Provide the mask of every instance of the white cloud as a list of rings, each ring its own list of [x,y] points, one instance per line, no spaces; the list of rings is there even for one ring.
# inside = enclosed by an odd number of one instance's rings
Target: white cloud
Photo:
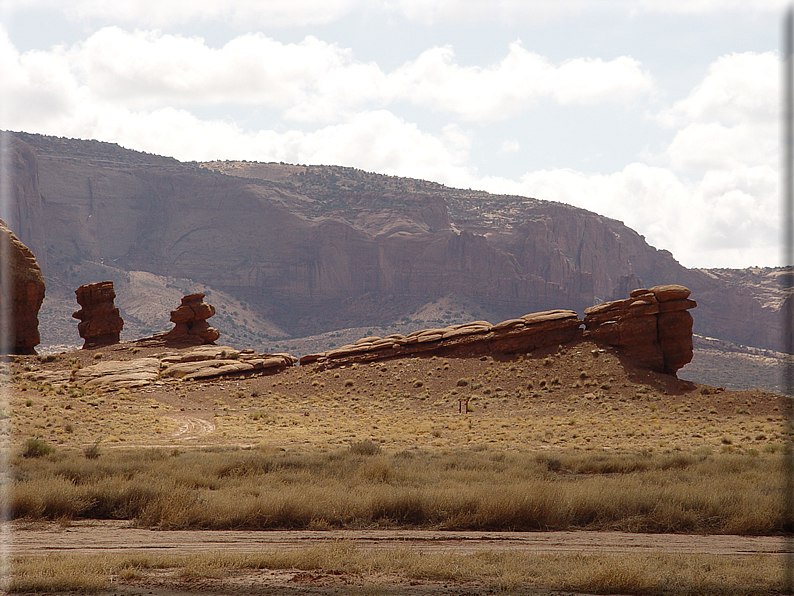
[[[426,25],[430,25],[442,22],[465,23],[488,21],[509,22],[544,23],[552,19],[579,13],[587,7],[586,0],[402,0],[386,0],[384,4],[387,10],[400,14],[406,19]]]
[[[339,101],[338,86],[354,78],[359,82],[351,91],[366,84],[368,70],[377,76],[378,67],[353,63],[351,52],[309,36],[297,44],[277,42],[259,33],[241,35],[218,49],[208,47],[203,39],[140,31],[126,32],[116,27],[109,27],[100,30],[71,51],[76,74],[84,76],[86,85],[98,96],[125,105],[145,107],[174,103],[195,105],[224,103],[239,104],[265,104],[281,108],[308,103],[311,95],[322,95]]]
[[[62,114],[74,109],[80,95],[79,86],[70,73],[68,62],[61,47],[49,52],[33,51],[20,55],[11,43],[4,31],[0,28],[0,80],[2,87],[4,107],[3,114],[8,122],[0,122],[0,127],[9,128],[11,124],[21,127],[34,125],[45,126],[56,119]]]
[[[777,123],[780,101],[779,86],[781,71],[779,57],[773,52],[756,53],[746,52],[721,56],[710,65],[703,81],[694,88],[686,98],[678,101],[670,108],[662,111],[656,118],[665,126],[676,127],[696,122],[720,122],[726,125],[748,122]]]
[[[695,183],[680,177],[668,169],[633,162],[620,171],[610,174],[588,174],[570,169],[541,170],[527,173],[519,181],[497,178],[485,178],[478,180],[462,180],[457,185],[471,186],[494,192],[523,195],[575,205],[621,221],[643,234],[651,245],[671,251],[682,264],[691,267],[742,267],[757,264],[774,264],[778,262],[779,223],[777,218],[778,196],[778,173],[774,167],[761,166],[733,172],[715,171]]]
[[[580,58],[567,61],[553,72],[547,84],[551,95],[562,105],[578,104],[583,105],[611,102],[625,102],[642,95],[654,93],[654,82],[649,73],[642,70],[640,62],[627,56],[622,56],[610,61],[590,58]]]
[[[388,174],[410,176],[441,181],[462,176],[466,169],[470,141],[467,135],[454,125],[447,126],[439,136],[423,132],[415,124],[407,122],[385,110],[360,113],[343,122],[308,132],[293,130],[278,132],[272,130],[244,131],[232,122],[216,120],[202,120],[187,111],[168,107],[148,112],[136,112],[109,106],[99,107],[86,105],[77,115],[62,123],[59,134],[117,142],[124,146],[159,154],[172,156],[185,161],[201,161],[219,159],[238,159],[313,164],[340,164]]]
[[[512,153],[516,152],[520,150],[520,145],[518,141],[514,139],[510,140],[506,140],[501,143],[499,151],[501,153]]]
[[[451,111],[470,121],[504,120],[526,110],[544,98],[551,98],[562,104],[590,104],[604,102],[623,102],[654,92],[654,84],[649,74],[642,71],[640,63],[628,57],[622,57],[606,62],[599,59],[573,59],[556,66],[540,55],[526,50],[519,41],[510,44],[509,53],[500,63],[486,67],[457,65],[452,47],[436,47],[422,53],[417,60],[407,63],[389,76],[389,83],[393,84],[396,92],[416,103],[439,110]]]
[[[664,153],[667,162],[676,171],[702,174],[714,170],[730,170],[744,166],[752,166],[776,163],[779,140],[777,127],[770,124],[755,125],[745,123],[729,126],[716,122],[692,123],[678,131]]]
[[[388,74],[376,64],[354,60],[352,51],[308,36],[300,43],[281,43],[258,33],[242,34],[219,48],[209,47],[203,39],[148,31],[127,32],[117,27],[105,27],[73,47],[15,54],[11,47],[9,57],[20,78],[32,80],[44,71],[38,89],[43,97],[50,93],[64,98],[63,85],[83,90],[97,101],[105,101],[134,109],[156,109],[167,106],[230,105],[261,106],[281,110],[283,119],[307,122],[332,122],[361,110],[381,109],[395,102],[406,102],[459,116],[467,121],[499,121],[525,111],[544,97],[562,104],[620,103],[654,92],[651,76],[642,70],[639,62],[624,56],[607,62],[599,59],[573,59],[556,66],[540,55],[528,51],[518,42],[511,43],[506,57],[496,64],[485,66],[460,66],[451,47],[432,48]],[[4,80],[13,93],[25,96],[15,79]]]
[[[684,263],[693,266],[742,266],[779,263],[779,147],[780,65],[778,57],[773,52],[759,53],[746,52],[721,56],[711,64],[705,77],[687,96],[656,116],[658,123],[676,130],[672,140],[663,152],[651,160],[693,180],[691,190],[680,195],[686,199],[680,206],[686,225],[689,246],[674,246],[672,226],[665,233],[675,254],[689,254]]]

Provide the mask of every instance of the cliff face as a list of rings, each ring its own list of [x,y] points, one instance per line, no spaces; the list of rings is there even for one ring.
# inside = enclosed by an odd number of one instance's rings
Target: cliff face
[[[86,261],[191,280],[236,296],[295,337],[333,329],[393,322],[433,299],[455,294],[505,319],[529,312],[556,309],[582,310],[594,304],[625,295],[632,289],[674,282],[689,287],[700,305],[695,316],[695,333],[766,347],[777,347],[777,339],[764,328],[776,321],[776,308],[765,308],[745,290],[702,272],[683,268],[666,252],[649,247],[642,237],[619,222],[570,206],[519,197],[499,197],[479,192],[454,190],[432,183],[375,175],[348,168],[235,163],[185,164],[172,159],[125,150],[111,144],[14,133],[10,148],[14,156],[13,208],[20,237],[38,254],[46,276],[67,281],[69,268]]]

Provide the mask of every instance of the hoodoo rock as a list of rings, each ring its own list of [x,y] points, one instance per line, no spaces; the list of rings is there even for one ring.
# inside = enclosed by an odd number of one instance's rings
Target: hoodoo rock
[[[585,309],[585,337],[601,343],[616,347],[640,363],[657,372],[672,374],[691,361],[693,354],[692,333],[693,319],[688,310],[696,307],[697,303],[689,298],[690,290],[682,285],[668,284],[646,289],[631,290],[629,299],[611,301]]]
[[[211,344],[220,337],[220,332],[215,328],[210,326],[206,320],[215,314],[215,307],[203,301],[205,293],[194,293],[183,297],[180,306],[171,312],[170,320],[175,324],[175,328],[162,336],[167,343],[203,344]]]
[[[77,301],[82,308],[71,316],[81,321],[78,325],[78,330],[81,338],[85,339],[83,349],[89,349],[119,343],[120,339],[120,333],[123,327],[123,321],[119,313],[119,309],[114,306],[115,293],[112,280],[82,285],[75,292]]]
[[[6,225],[0,218],[0,258],[7,259],[8,269],[0,273],[0,309],[2,320],[10,322],[9,351],[16,354],[35,354],[35,346],[41,342],[38,327],[38,313],[45,295],[45,286],[42,272],[34,255]]]

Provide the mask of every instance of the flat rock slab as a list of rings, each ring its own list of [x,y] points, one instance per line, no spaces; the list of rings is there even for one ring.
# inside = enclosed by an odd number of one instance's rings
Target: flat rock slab
[[[156,358],[139,358],[134,360],[124,361],[110,361],[97,364],[78,370],[76,374],[76,380],[88,386],[136,387],[148,385],[157,379],[160,369],[160,360]]]
[[[207,345],[203,345],[192,349],[180,355],[180,354],[164,357],[163,361],[167,363],[202,361],[218,359],[218,360],[229,359],[233,360],[240,356],[241,352],[231,347],[225,346]]]
[[[162,375],[165,377],[182,378],[188,380],[193,379],[206,378],[229,374],[239,373],[254,370],[254,365],[238,360],[201,360],[175,363],[163,370]]]

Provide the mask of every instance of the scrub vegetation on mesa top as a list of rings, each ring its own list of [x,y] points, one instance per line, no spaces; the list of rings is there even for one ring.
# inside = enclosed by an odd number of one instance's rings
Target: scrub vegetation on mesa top
[[[423,528],[466,530],[558,530],[577,529],[758,535],[782,532],[781,453],[677,453],[670,454],[585,452],[507,452],[480,447],[473,449],[387,452],[364,440],[335,451],[286,451],[272,448],[112,449],[90,458],[76,449],[59,449],[40,457],[16,457],[9,504],[12,517],[31,520],[128,519],[142,526],[175,529],[244,529]]]

